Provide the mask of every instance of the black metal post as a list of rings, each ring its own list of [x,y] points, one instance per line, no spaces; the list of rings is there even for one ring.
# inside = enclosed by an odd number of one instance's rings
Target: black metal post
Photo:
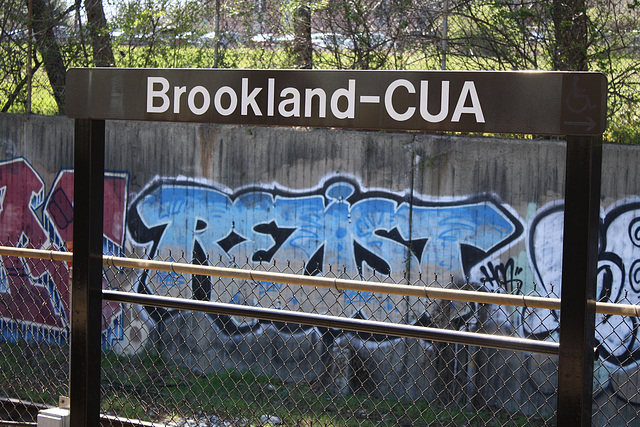
[[[73,263],[73,281],[71,289],[70,409],[72,427],[98,426],[100,422],[100,371],[101,349],[102,284],[102,258],[104,183],[105,120],[75,119],[74,158],[74,210],[73,233],[74,244]]]
[[[558,383],[557,426],[590,426],[592,417],[595,314],[595,304],[599,234],[599,220],[602,154],[602,137],[587,137],[567,136],[567,145],[562,281],[560,332],[560,346]]]

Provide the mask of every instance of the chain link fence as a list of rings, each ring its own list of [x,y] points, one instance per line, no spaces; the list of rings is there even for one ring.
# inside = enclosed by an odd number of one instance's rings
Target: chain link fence
[[[21,425],[34,424],[37,411],[46,406],[57,406],[59,396],[67,396],[69,392],[69,275],[66,263],[58,261],[2,256],[0,266],[0,402],[0,427],[5,422]],[[14,246],[33,246],[25,240]]]
[[[554,425],[557,393],[557,356],[438,342],[239,317],[107,302],[103,302],[101,396],[102,423],[118,425],[115,420],[127,419],[174,426],[466,425]],[[225,278],[105,266],[102,287],[121,291],[254,306],[497,335],[557,341],[559,313],[551,310],[443,300]],[[57,405],[59,396],[68,395],[69,272],[66,262],[2,256],[2,378],[0,393],[3,403],[2,421],[35,426],[34,406]],[[598,315],[599,354],[594,375],[594,423],[604,425],[638,421],[635,349],[636,317]],[[451,288],[485,292],[488,286],[442,277],[393,278],[333,267],[321,273],[304,265],[218,259],[165,252],[153,259],[178,263],[206,265],[384,283],[401,283],[423,288]],[[516,281],[498,288],[504,293],[521,294],[522,284]],[[558,289],[542,293],[537,290],[529,295],[557,298]],[[148,260],[146,253],[130,252],[129,257]]]
[[[52,51],[55,43],[65,42],[68,37],[57,27],[49,34],[55,38],[48,40],[42,30],[38,31],[26,25],[27,17],[20,17],[23,5],[16,2],[4,1],[0,3],[3,8],[3,12],[0,16],[0,74],[2,78],[0,82],[0,111],[12,113],[30,113],[52,115],[59,114],[59,109],[55,99],[51,83],[45,65],[45,59],[38,51],[36,41],[41,39],[42,48],[46,48]],[[63,51],[62,56],[68,56],[69,51]],[[60,54],[59,47],[55,45],[56,53]]]
[[[556,381],[554,357],[403,338],[234,317],[140,307],[139,317],[147,315],[160,327],[150,331],[149,346],[140,352],[134,343],[120,347],[108,361],[102,381],[109,389],[103,396],[104,410],[119,414],[118,392],[125,383],[139,412],[134,417],[174,425],[259,425],[263,424],[302,425],[452,425],[466,424],[493,425],[553,424]],[[119,289],[178,297],[229,302],[298,311],[468,331],[519,336],[512,319],[523,316],[515,310],[495,306],[331,289],[309,288],[268,282],[248,281],[148,271],[122,271],[115,280]],[[206,259],[208,265],[304,275],[319,273],[292,262],[284,265]],[[323,276],[385,283],[393,280],[375,273],[371,275],[331,268]],[[476,290],[482,286],[436,279],[416,278],[410,284],[421,287],[443,287]],[[189,257],[166,252],[159,259],[189,264]],[[531,381],[541,382],[547,392],[543,392]],[[137,354],[134,366],[130,357],[123,354]]]
[[[619,293],[619,304],[630,304],[636,309],[636,316],[625,316],[604,314],[600,313],[596,314],[596,337],[598,356],[594,363],[594,380],[593,384],[594,396],[594,421],[599,425],[634,425],[640,422],[640,375],[638,335],[638,316],[640,312],[637,301],[625,290],[616,289],[616,285],[611,286],[610,277],[606,277],[609,271],[604,267],[600,267],[601,276],[604,275],[604,283],[598,296],[600,300],[607,298],[612,294]],[[637,273],[638,263],[630,270],[635,271],[628,280],[631,284],[637,280]],[[611,404],[616,401],[616,405]]]

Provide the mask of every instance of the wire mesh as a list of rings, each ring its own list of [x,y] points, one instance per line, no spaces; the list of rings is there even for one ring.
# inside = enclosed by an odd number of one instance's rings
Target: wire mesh
[[[37,410],[44,405],[57,406],[59,396],[69,395],[69,343],[68,336],[69,272],[65,262],[2,256],[0,264],[0,420],[27,425],[36,421]],[[47,246],[40,243],[31,243],[23,239],[16,246],[39,249]]]
[[[593,422],[599,425],[631,425],[638,423],[640,406],[640,372],[638,362],[638,346],[637,342],[638,324],[638,317],[597,314],[596,319],[596,337],[599,358],[595,361],[594,370],[594,413]],[[622,292],[617,303],[637,305],[638,301],[631,298],[627,292]],[[621,409],[612,408],[611,401],[625,402]]]
[[[554,424],[557,361],[555,357],[299,325],[140,306],[124,310],[123,324],[138,325],[123,330],[123,338],[105,354],[103,362],[103,412],[123,416],[169,425],[438,425],[479,424],[483,425]],[[165,272],[122,269],[109,273],[111,288],[122,290],[193,299],[216,301],[475,332],[520,336],[527,316],[544,316],[545,310],[522,310],[491,305],[319,288],[304,288],[286,284],[199,276]],[[303,265],[216,259],[200,260],[209,265],[298,274],[319,274]],[[398,280],[373,271],[369,274],[332,266],[323,276],[390,283]],[[411,285],[479,290],[483,285],[434,278],[413,280]],[[185,263],[193,262],[192,256],[166,251],[153,259]]]
[[[325,425],[554,425],[557,393],[557,357],[545,355],[265,321],[255,319],[105,302],[103,306],[103,349],[101,379],[101,414],[174,426]],[[103,286],[110,289],[384,321],[474,332],[556,341],[560,313],[548,310],[346,291],[127,268],[105,267]],[[68,266],[62,262],[2,256],[2,370],[1,397],[16,399],[24,405],[5,405],[1,420],[34,423],[33,412],[26,409],[32,404],[56,405],[59,396],[68,394]],[[599,354],[594,373],[594,425],[632,424],[638,420],[637,366],[635,362],[635,317],[598,315]],[[437,276],[409,281],[414,286],[439,287],[521,294],[522,284],[458,283]],[[261,263],[205,257],[198,262],[210,265],[297,274],[320,273],[294,263]],[[332,267],[323,276],[390,283],[408,280]],[[193,257],[167,252],[153,259],[186,263],[193,262]],[[557,289],[543,295],[536,287],[529,295],[555,297]],[[146,259],[148,254],[131,252],[130,257]],[[611,400],[624,400],[627,405],[612,405]],[[622,297],[619,303],[636,303]]]

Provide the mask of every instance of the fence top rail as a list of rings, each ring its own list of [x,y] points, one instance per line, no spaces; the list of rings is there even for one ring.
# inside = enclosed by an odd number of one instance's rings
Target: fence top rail
[[[554,298],[503,294],[436,287],[382,283],[325,277],[308,276],[244,269],[199,265],[111,256],[105,255],[103,259],[103,265],[115,267],[163,271],[184,274],[191,274],[220,277],[258,282],[262,281],[334,289],[338,291],[350,290],[433,299],[441,299],[457,301],[554,310],[560,310],[562,299]],[[52,260],[72,263],[73,253],[64,251],[42,250],[0,246],[0,255]],[[603,314],[640,317],[640,305],[595,302],[595,312]]]

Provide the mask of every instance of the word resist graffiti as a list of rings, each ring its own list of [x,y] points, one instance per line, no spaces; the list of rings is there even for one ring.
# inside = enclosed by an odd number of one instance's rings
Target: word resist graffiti
[[[45,183],[28,161],[22,157],[0,163],[0,238],[5,245],[27,248],[61,250],[66,250],[66,242],[72,241],[73,207],[73,170],[61,170],[56,177],[48,194],[45,190]],[[11,341],[22,339],[32,340],[62,341],[67,338],[69,327],[69,273],[67,263],[48,260],[33,262],[21,257],[2,257],[0,268],[0,327],[1,339]],[[110,173],[105,178],[105,205],[103,250],[118,255],[123,252],[125,236],[125,217],[127,198],[127,175]],[[104,303],[103,308],[103,339],[108,343],[118,338],[122,310],[118,303]],[[103,278],[103,288],[108,285]]]
[[[128,225],[131,238],[136,245],[147,245],[152,256],[161,251],[184,254],[190,262],[207,263],[206,254],[214,258],[220,257],[232,264],[242,259],[253,263],[270,262],[274,260],[304,260],[306,274],[312,275],[327,272],[331,265],[344,266],[347,270],[357,271],[364,280],[373,274],[390,275],[409,269],[415,272],[436,272],[460,276],[468,273],[474,265],[523,236],[523,222],[492,193],[457,199],[439,199],[415,198],[409,204],[409,195],[362,189],[355,179],[335,176],[313,190],[299,192],[277,187],[253,187],[234,192],[204,183],[175,179],[157,179],[137,195],[129,208]],[[163,277],[161,285],[145,275],[140,280],[138,291],[177,295],[186,284],[181,276]],[[201,282],[194,281],[192,292],[194,298],[212,300],[210,285],[203,287]],[[345,292],[345,304],[367,304],[371,296],[361,293]],[[278,284],[262,283],[263,292],[279,291]]]

